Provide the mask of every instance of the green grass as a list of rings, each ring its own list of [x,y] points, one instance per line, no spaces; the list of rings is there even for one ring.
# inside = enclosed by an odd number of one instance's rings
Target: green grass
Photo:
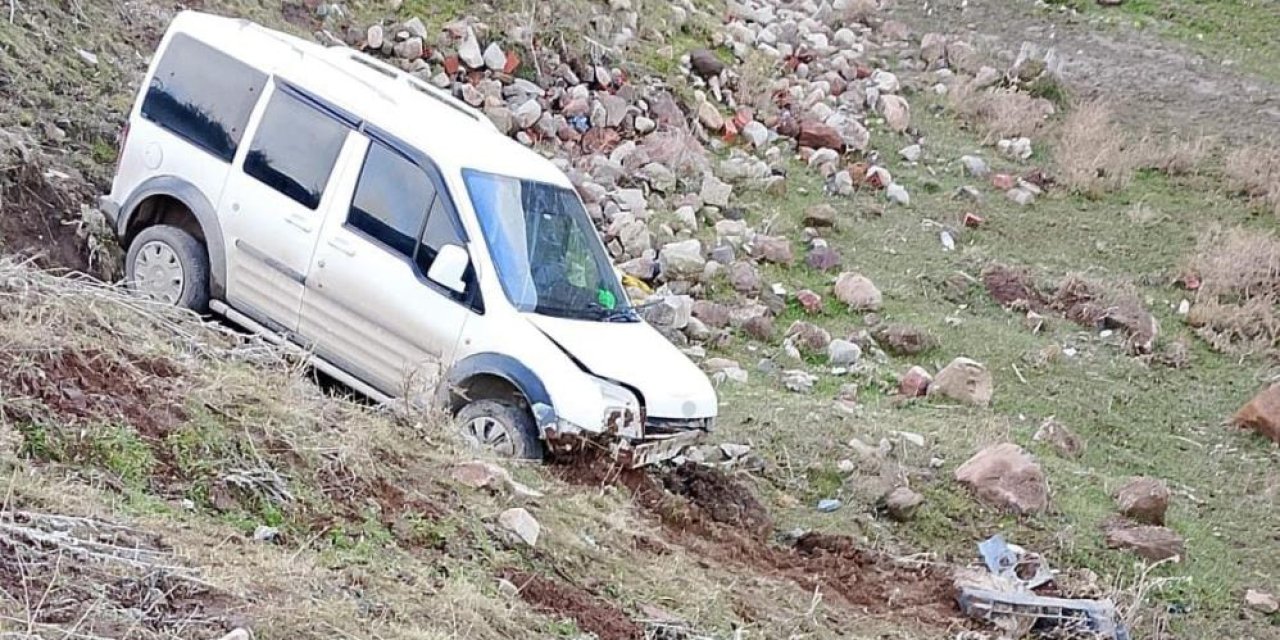
[[[1189,559],[1157,574],[1189,578],[1154,598],[1190,612],[1173,617],[1175,628],[1194,637],[1248,629],[1238,614],[1244,589],[1273,583],[1280,574],[1280,559],[1255,532],[1280,530],[1280,514],[1256,489],[1273,481],[1274,453],[1262,440],[1221,426],[1222,421],[1258,390],[1269,362],[1223,357],[1199,342],[1171,309],[1186,295],[1168,284],[1194,248],[1198,232],[1210,223],[1275,228],[1274,220],[1257,220],[1243,203],[1220,193],[1212,178],[1172,178],[1145,172],[1126,190],[1094,201],[1055,193],[1021,209],[990,188],[963,176],[956,157],[977,151],[998,171],[1024,172],[1028,167],[1002,160],[992,148],[981,149],[947,116],[918,116],[931,162],[927,169],[898,163],[896,149],[910,142],[874,135],[896,178],[912,191],[913,208],[885,207],[875,192],[835,201],[843,219],[831,242],[844,256],[845,268],[867,274],[886,294],[880,321],[917,325],[939,336],[942,346],[915,361],[895,357],[879,372],[837,379],[812,362],[802,365],[824,377],[812,396],[791,395],[753,368],[762,355],[780,356],[776,346],[752,347],[740,341],[722,354],[737,358],[754,373],[747,387],[722,389],[723,440],[748,442],[772,462],[767,492],[780,512],[780,527],[809,526],[837,532],[864,531],[876,494],[905,478],[928,498],[916,521],[905,525],[874,523],[868,535],[896,548],[933,551],[961,564],[975,559],[977,541],[998,532],[1048,555],[1057,568],[1088,567],[1108,577],[1131,577],[1135,556],[1105,548],[1101,524],[1115,513],[1111,493],[1132,474],[1166,479],[1176,491],[1169,524],[1187,538]],[[1106,337],[1056,317],[1042,335],[1029,333],[1018,314],[1002,309],[976,286],[958,301],[940,285],[957,271],[976,277],[984,265],[997,261],[1027,267],[1047,284],[1072,273],[1136,291],[1162,323],[1161,345],[1181,336],[1193,344],[1191,367],[1177,371],[1128,357],[1119,336]],[[1054,495],[1050,513],[1021,519],[1002,515],[977,504],[949,478],[954,468],[983,445],[1008,439],[1034,451],[1049,476]],[[957,408],[940,402],[898,406],[885,394],[883,377],[920,363],[934,371],[957,355],[984,361],[996,377],[996,397],[992,409]],[[803,170],[790,172],[790,191],[782,201],[744,194],[753,222],[781,215],[772,232],[798,238],[798,220],[809,205],[822,200],[820,182]],[[839,459],[858,457],[845,443],[854,436],[873,444],[895,429],[925,435],[927,451],[904,445],[894,450],[901,467],[860,464],[848,478],[831,477]],[[1042,420],[1053,415],[1087,440],[1088,450],[1079,460],[1064,460],[1030,438]],[[832,298],[816,319],[791,308],[777,322],[780,332],[797,317],[817,322],[839,337],[867,326],[865,316],[842,311]],[[807,286],[830,299],[832,278],[801,265],[767,268],[765,282],[784,282],[791,292]],[[944,252],[931,220],[956,228],[964,211],[977,212],[988,220],[979,230],[964,230],[955,252]],[[847,381],[866,387],[862,412],[851,416],[830,408],[837,389]],[[832,495],[835,481],[847,505],[833,514],[817,514],[812,499]],[[986,198],[977,204],[951,198],[962,184],[977,184]],[[1078,355],[1045,360],[1042,354],[1070,346]],[[935,455],[946,459],[941,471],[927,471],[928,459]],[[935,194],[919,187],[926,179],[941,185]],[[866,211],[884,211],[881,217],[862,217]],[[932,114],[926,103],[914,112]]]
[[[1070,0],[1064,3],[1083,11],[1103,15],[1117,11],[1137,22],[1190,45],[1195,50],[1216,62],[1230,60],[1237,65],[1276,81],[1280,81],[1280,36],[1280,9],[1273,0],[1127,0],[1118,7],[1098,7],[1093,0]]]

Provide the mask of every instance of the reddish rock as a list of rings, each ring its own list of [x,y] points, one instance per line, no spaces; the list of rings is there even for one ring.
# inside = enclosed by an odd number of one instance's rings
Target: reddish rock
[[[1262,391],[1234,415],[1233,422],[1238,426],[1251,429],[1275,442],[1280,444],[1280,382]]]
[[[443,62],[442,65],[447,75],[454,78],[461,67],[461,63],[458,57],[456,55],[446,57]]]
[[[1138,477],[1133,479],[1116,492],[1115,498],[1120,512],[1128,518],[1137,522],[1150,525],[1163,525],[1171,496],[1169,488],[1160,480],[1147,477]]]
[[[800,303],[803,309],[808,313],[819,313],[822,309],[822,299],[820,295],[807,289],[796,292],[796,298]]]
[[[1014,188],[1016,185],[1016,180],[1013,176],[1006,174],[996,174],[992,176],[991,181],[992,186],[997,189],[1003,191],[1007,191]]]
[[[519,67],[521,61],[518,55],[512,51],[506,53],[506,61],[503,68],[503,73],[508,74],[508,75],[514,73]]]
[[[606,154],[613,150],[621,141],[621,135],[615,130],[610,128],[600,127],[595,127],[588,130],[582,137],[582,142],[583,150],[590,153],[599,153]]]
[[[909,356],[914,356],[937,347],[939,342],[934,336],[922,329],[914,326],[902,324],[893,324],[877,329],[874,334],[876,340],[884,350],[894,355]]]
[[[797,320],[787,329],[786,338],[793,339],[796,346],[802,353],[824,353],[831,342],[831,337],[829,332],[822,328],[809,322]]]
[[[962,222],[965,227],[974,228],[980,227],[985,222],[985,218],[972,213],[965,213],[963,217]]]
[[[1182,537],[1170,529],[1160,526],[1134,526],[1127,523],[1114,523],[1106,530],[1106,543],[1109,548],[1130,550],[1140,557],[1152,562],[1156,562],[1173,558],[1180,559],[1185,556],[1185,542]]]
[[[929,386],[932,382],[932,377],[927,370],[919,366],[913,366],[906,373],[899,382],[898,391],[899,394],[906,397],[923,397],[927,394]]]
[[[753,240],[753,253],[754,257],[765,262],[784,265],[790,265],[795,261],[790,243],[785,237],[777,236],[768,236],[757,234]]]
[[[801,121],[797,140],[800,146],[814,148],[828,148],[842,153],[845,148],[843,139],[837,130],[823,123],[813,120]]]
[[[711,328],[722,328],[729,325],[731,312],[729,308],[725,305],[720,303],[704,300],[698,300],[693,303],[692,310],[692,316]]]
[[[846,272],[839,276],[834,287],[834,292],[837,299],[849,306],[853,311],[878,311],[882,304],[882,295],[880,291],[871,280],[860,274],[852,272]]]
[[[1031,455],[1014,443],[1004,443],[985,448],[958,468],[954,479],[972,489],[979,499],[994,506],[1021,514],[1042,512],[1048,507],[1049,489],[1044,473]]]

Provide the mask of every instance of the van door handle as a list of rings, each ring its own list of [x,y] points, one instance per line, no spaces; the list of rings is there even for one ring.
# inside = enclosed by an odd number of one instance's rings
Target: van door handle
[[[305,232],[309,233],[312,229],[312,226],[307,218],[299,214],[287,215],[286,222]]]
[[[328,241],[329,246],[342,253],[348,256],[355,256],[355,249],[346,239],[335,237]]]

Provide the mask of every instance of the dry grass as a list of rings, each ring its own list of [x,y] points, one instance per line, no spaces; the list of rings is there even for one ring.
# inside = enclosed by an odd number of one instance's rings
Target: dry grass
[[[1275,313],[1275,302],[1280,299],[1280,239],[1271,233],[1236,228],[1226,231],[1215,229],[1205,235],[1189,266],[1202,282],[1188,320],[1201,336],[1217,350],[1230,353],[1255,353],[1271,349],[1280,343],[1280,316]]]
[[[1115,122],[1111,107],[1105,101],[1095,100],[1076,105],[1063,121],[1053,153],[1058,167],[1057,180],[1077,193],[1093,198],[1123,189],[1131,182],[1135,170],[1141,166],[1142,154],[1138,152],[1138,147],[1123,128]]]
[[[1137,162],[1140,168],[1155,170],[1170,176],[1180,176],[1197,175],[1203,171],[1218,145],[1217,138],[1205,136],[1196,136],[1186,137],[1175,135],[1159,141],[1149,137],[1140,143],[1135,151],[1139,158]]]
[[[1259,206],[1280,216],[1280,151],[1273,145],[1256,145],[1242,147],[1228,154],[1225,161],[1225,171],[1230,188],[1235,191],[1250,198]]]
[[[978,128],[984,144],[992,144],[1001,139],[1022,136],[1033,137],[1043,132],[1055,110],[1051,102],[1014,89],[999,89],[977,90],[969,84],[955,84],[948,94],[948,106],[955,114]]]

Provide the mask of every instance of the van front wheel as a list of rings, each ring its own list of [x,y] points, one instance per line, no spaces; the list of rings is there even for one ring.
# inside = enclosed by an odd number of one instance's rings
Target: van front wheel
[[[129,288],[136,293],[157,302],[185,308],[201,313],[207,310],[209,298],[209,262],[207,250],[200,242],[182,229],[166,225],[157,225],[143,229],[131,243],[126,260],[126,277]]]
[[[456,420],[462,437],[473,446],[490,449],[500,455],[513,458],[542,460],[544,456],[544,450],[539,431],[529,412],[511,402],[487,399],[471,402],[458,413]]]

